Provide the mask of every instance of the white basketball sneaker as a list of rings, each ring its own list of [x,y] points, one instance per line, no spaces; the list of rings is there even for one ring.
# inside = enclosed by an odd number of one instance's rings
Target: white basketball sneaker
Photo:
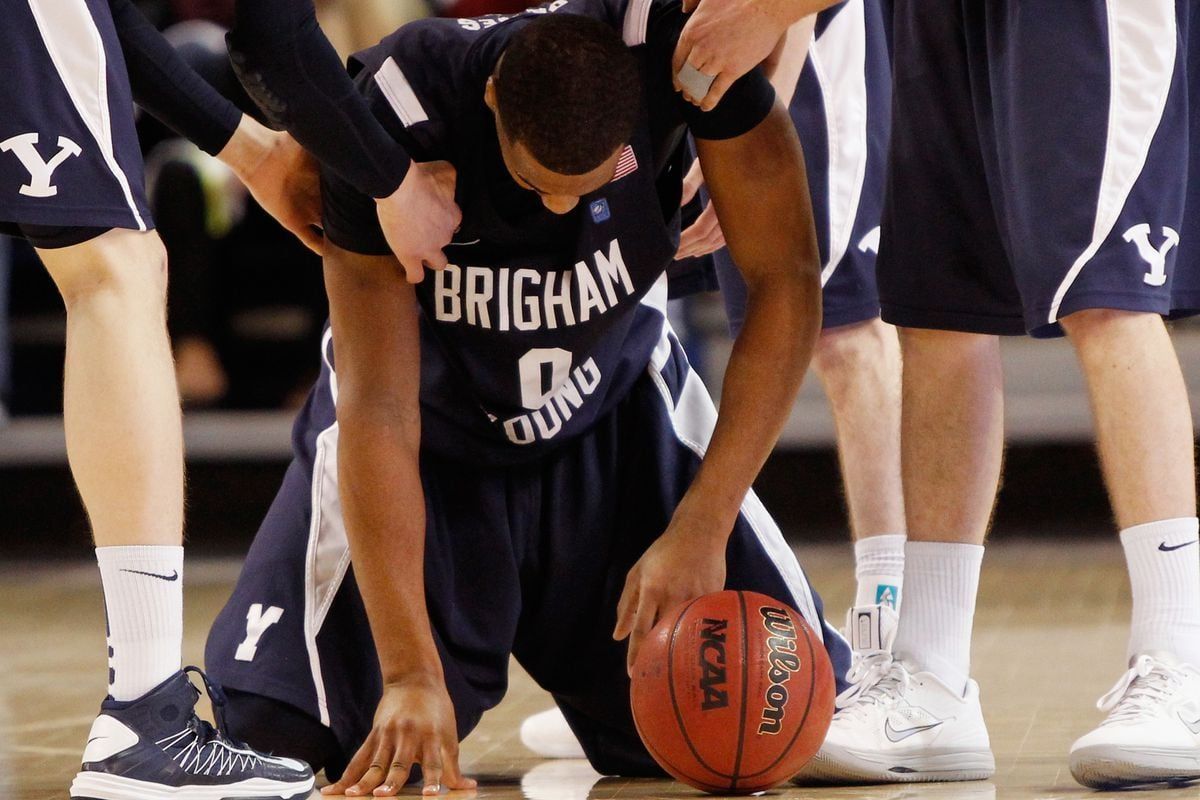
[[[953,691],[931,672],[915,672],[903,662],[892,658],[883,645],[890,647],[895,623],[885,612],[878,615],[878,649],[857,654],[849,679],[853,686],[838,697],[838,709],[821,750],[797,777],[797,782],[861,783],[983,780],[993,775],[995,766],[980,705],[978,685],[971,679],[963,696]],[[857,616],[862,609],[852,609],[850,631],[852,645],[856,639],[855,622],[866,627],[868,620]]]
[[[520,727],[520,737],[524,746],[542,758],[571,759],[584,759],[585,755],[582,747],[571,730],[562,713],[557,707],[527,717]]]
[[[1191,665],[1179,663],[1165,653],[1140,654],[1110,692],[1100,699],[1097,706],[1110,714],[1099,726],[1076,741],[1070,751],[1070,770],[1079,783],[1094,788],[1110,788],[1157,783],[1186,783],[1200,779],[1200,671]]]

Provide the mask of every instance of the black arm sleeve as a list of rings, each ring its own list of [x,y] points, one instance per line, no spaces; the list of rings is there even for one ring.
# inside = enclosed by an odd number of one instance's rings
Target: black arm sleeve
[[[208,153],[216,155],[226,145],[239,124],[242,113],[192,70],[130,0],[110,0],[111,11],[128,69],[131,88],[136,102],[161,121]]]
[[[385,131],[355,88],[341,61],[317,25],[312,0],[237,0],[235,28],[228,37],[234,67],[251,97],[257,102],[275,126],[287,129],[304,147],[357,188],[376,198],[392,194],[406,175],[410,159],[403,147]]]
[[[674,103],[694,138],[717,140],[734,138],[750,131],[766,118],[775,102],[775,91],[760,67],[756,67],[732,84],[716,107],[707,113],[688,102],[678,93],[674,93]],[[653,60],[669,73],[672,68],[672,57],[687,19],[676,0],[653,3],[648,21],[647,42]]]

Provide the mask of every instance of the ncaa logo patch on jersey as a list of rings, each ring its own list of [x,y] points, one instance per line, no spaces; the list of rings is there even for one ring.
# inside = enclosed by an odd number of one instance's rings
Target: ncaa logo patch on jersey
[[[609,206],[605,198],[600,198],[590,202],[589,208],[593,222],[600,223],[606,221],[611,217]]]

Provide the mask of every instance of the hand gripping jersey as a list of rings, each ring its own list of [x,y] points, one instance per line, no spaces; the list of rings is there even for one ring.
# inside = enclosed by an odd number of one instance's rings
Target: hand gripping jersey
[[[627,395],[660,340],[666,291],[665,272],[678,246],[681,144],[687,127],[699,138],[730,138],[752,129],[767,115],[775,95],[757,70],[736,83],[718,108],[706,114],[685,103],[671,88],[670,58],[684,19],[675,0],[556,0],[517,16],[454,20],[426,20],[409,25],[351,61],[359,85],[380,120],[417,160],[447,160],[458,169],[457,199],[464,223],[446,250],[451,265],[417,285],[424,349],[422,364],[423,446],[445,456],[505,464],[528,460],[583,432]],[[574,211],[560,216],[547,211],[536,194],[515,184],[501,158],[493,115],[484,103],[484,88],[511,37],[540,14],[579,13],[610,23],[639,57],[645,78],[643,96],[628,99],[643,106],[641,119],[609,185],[582,198]],[[359,253],[388,253],[370,198],[331,173],[326,175],[326,234],[339,246]]]

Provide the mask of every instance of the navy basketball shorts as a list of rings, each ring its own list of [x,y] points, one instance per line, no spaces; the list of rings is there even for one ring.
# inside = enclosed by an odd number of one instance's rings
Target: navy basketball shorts
[[[1060,320],[1075,311],[1098,308],[1182,315],[1200,309],[1200,261],[1184,258],[1184,211],[1188,172],[1189,129],[1186,74],[1188,13],[1184,0],[1082,0],[1075,2],[999,0],[966,4],[956,0],[895,0],[894,111],[878,273],[884,319],[901,326],[993,334],[1061,335]]]
[[[878,0],[850,0],[819,15],[814,38],[789,109],[803,146],[822,266],[823,328],[828,329],[878,318],[880,311],[875,272],[890,116],[890,71],[883,16]],[[726,247],[712,255],[732,330],[737,333],[745,319],[746,285]]]
[[[17,0],[5,6],[4,24],[0,27],[0,196],[0,233],[28,236],[37,246],[66,246],[90,237],[77,233],[80,228],[93,235],[113,227],[146,230],[152,227],[144,185],[142,160],[134,126],[133,105],[125,64],[106,0]]]
[[[717,416],[703,383],[689,368],[678,341],[667,326],[649,367],[627,398],[589,432],[534,463],[499,468],[423,454],[421,468],[426,492],[427,534],[424,559],[427,607],[462,739],[505,696],[510,653],[559,704],[596,769],[608,774],[661,775],[637,736],[630,709],[625,643],[612,641],[617,603],[629,569],[664,530],[695,474]],[[361,598],[356,588],[338,494],[334,379],[327,356],[322,374],[295,426],[295,458],[252,546],[234,593],[207,638],[206,662],[211,675],[227,688],[270,698],[301,710],[333,731],[346,764],[369,732],[382,687],[377,657]],[[823,637],[838,676],[846,674],[850,654],[844,639],[824,622],[821,602],[771,516],[752,492],[743,505],[727,550],[727,587],[762,592],[793,604]]]

